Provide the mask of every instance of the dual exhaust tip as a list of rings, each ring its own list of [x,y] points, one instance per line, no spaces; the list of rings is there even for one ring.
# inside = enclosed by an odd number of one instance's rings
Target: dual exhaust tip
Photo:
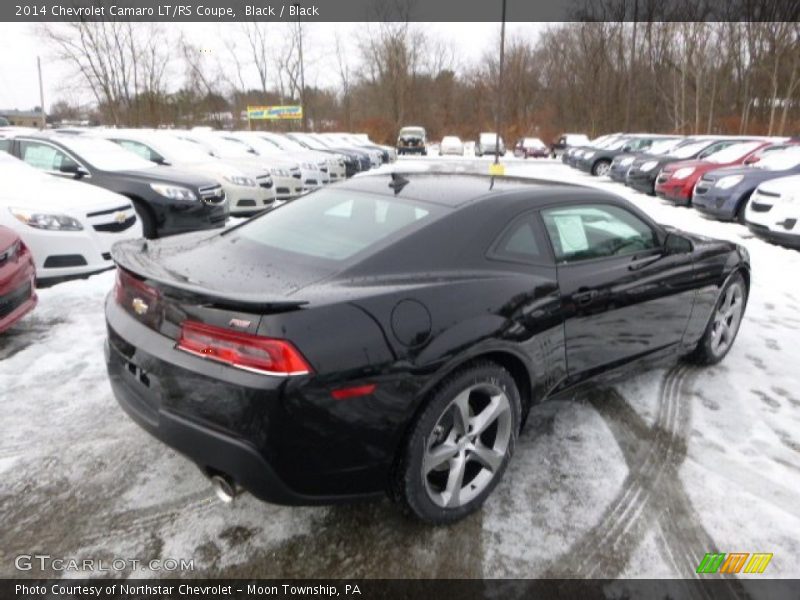
[[[233,479],[228,476],[221,474],[215,474],[210,476],[210,482],[217,496],[223,503],[228,504],[232,503],[239,494],[239,492]]]

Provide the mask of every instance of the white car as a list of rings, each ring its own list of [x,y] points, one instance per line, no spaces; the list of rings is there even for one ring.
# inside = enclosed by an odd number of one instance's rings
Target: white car
[[[301,179],[302,175],[299,164],[295,161],[287,158],[267,157],[260,156],[251,151],[243,144],[225,139],[215,131],[190,131],[170,130],[166,132],[179,138],[199,144],[214,156],[228,161],[245,168],[267,169],[270,173],[274,182],[277,200],[284,201],[292,200],[306,192]]]
[[[765,181],[752,194],[745,212],[745,221],[749,229],[757,236],[766,240],[800,249],[800,174]]]
[[[227,140],[244,145],[259,155],[269,158],[288,158],[295,161],[299,164],[303,186],[310,191],[328,184],[330,180],[327,168],[327,162],[319,163],[302,154],[288,154],[274,144],[259,136],[254,132],[250,131],[244,132],[239,131],[235,132],[219,132],[221,136]]]
[[[0,189],[0,224],[15,231],[32,252],[36,266],[38,280],[45,282],[86,275],[112,268],[111,247],[115,242],[142,237],[142,227],[132,204],[128,198],[96,186],[51,176],[13,157],[5,152],[0,152],[0,176],[5,184]]]
[[[276,198],[275,187],[270,173],[263,169],[254,169],[240,168],[223,159],[215,158],[198,145],[155,130],[119,130],[109,129],[96,133],[102,137],[112,140],[121,146],[156,164],[174,166],[184,170],[212,177],[217,180],[222,187],[228,200],[231,214],[235,216],[245,216],[254,214],[272,206]]]
[[[464,145],[461,139],[456,136],[444,136],[439,146],[439,156],[450,155],[456,155],[463,156],[464,152]]]
[[[309,149],[288,137],[284,135],[271,132],[259,131],[252,132],[252,134],[266,140],[285,152],[289,157],[298,156],[304,156],[316,162],[321,166],[323,161],[327,163],[327,171],[331,182],[342,180],[346,178],[345,156],[336,153]]]
[[[502,137],[498,137],[496,133],[492,132],[481,132],[475,146],[475,155],[480,157],[486,154],[499,154],[501,157],[505,155],[506,149]]]

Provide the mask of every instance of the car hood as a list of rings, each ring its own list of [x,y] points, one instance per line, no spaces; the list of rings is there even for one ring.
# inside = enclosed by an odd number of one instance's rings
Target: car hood
[[[800,175],[789,176],[776,178],[763,183],[759,187],[760,190],[765,191],[769,193],[781,195],[795,193],[800,189]]]
[[[76,210],[80,211],[109,209],[131,204],[129,199],[123,196],[97,186],[74,180],[64,179],[58,176],[48,176],[44,178],[31,178],[17,184],[7,185],[0,187],[0,204],[10,206],[33,209],[52,209],[61,212]]]
[[[108,175],[121,175],[133,179],[146,182],[155,182],[169,184],[175,184],[193,187],[201,187],[217,185],[216,180],[212,178],[203,176],[193,172],[177,168],[164,166],[138,170],[129,170],[110,173]]]

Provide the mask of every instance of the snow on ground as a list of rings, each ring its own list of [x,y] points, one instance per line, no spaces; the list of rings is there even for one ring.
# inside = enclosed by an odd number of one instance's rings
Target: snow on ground
[[[753,275],[751,299],[737,342],[723,364],[706,370],[682,366],[645,373],[612,388],[598,389],[542,405],[533,411],[506,476],[482,512],[450,528],[431,529],[401,517],[387,501],[327,508],[291,508],[266,505],[246,495],[229,507],[217,502],[206,481],[192,465],[135,426],[116,405],[105,377],[102,348],[104,336],[103,300],[113,284],[112,272],[42,290],[38,309],[0,339],[0,401],[5,412],[0,427],[0,576],[27,575],[14,570],[13,557],[22,553],[82,558],[194,559],[194,575],[245,577],[545,577],[691,577],[705,552],[773,552],[767,573],[773,577],[799,577],[797,558],[800,553],[800,332],[800,253],[755,240],[742,225],[708,221],[690,209],[679,208],[570,169],[555,160],[506,160],[507,174],[568,181],[599,187],[627,197],[662,223],[744,244],[751,253]],[[490,159],[403,159],[397,169],[455,168],[486,173]],[[139,576],[163,575],[146,569]]]

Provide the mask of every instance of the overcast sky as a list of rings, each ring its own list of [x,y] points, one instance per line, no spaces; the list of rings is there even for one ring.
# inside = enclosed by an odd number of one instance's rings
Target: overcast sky
[[[64,65],[53,61],[38,35],[35,24],[0,23],[0,109],[30,109],[39,104],[39,94],[36,70],[36,56],[42,56],[45,99],[46,108],[61,97],[73,102],[90,100],[80,81],[70,80],[70,72]],[[304,32],[304,47],[306,59],[306,85],[331,86],[336,85],[334,54],[336,30],[340,31],[341,39],[349,42],[352,52],[356,52],[356,35],[364,30],[364,23],[307,23]],[[451,43],[458,61],[463,65],[478,62],[485,51],[499,39],[500,23],[418,23],[430,34]],[[181,29],[199,46],[224,59],[228,53],[222,40],[236,31],[239,24],[178,23],[169,25],[167,30],[173,33]],[[545,23],[509,23],[506,34],[536,37]],[[248,82],[257,87],[257,76],[253,70]]]

